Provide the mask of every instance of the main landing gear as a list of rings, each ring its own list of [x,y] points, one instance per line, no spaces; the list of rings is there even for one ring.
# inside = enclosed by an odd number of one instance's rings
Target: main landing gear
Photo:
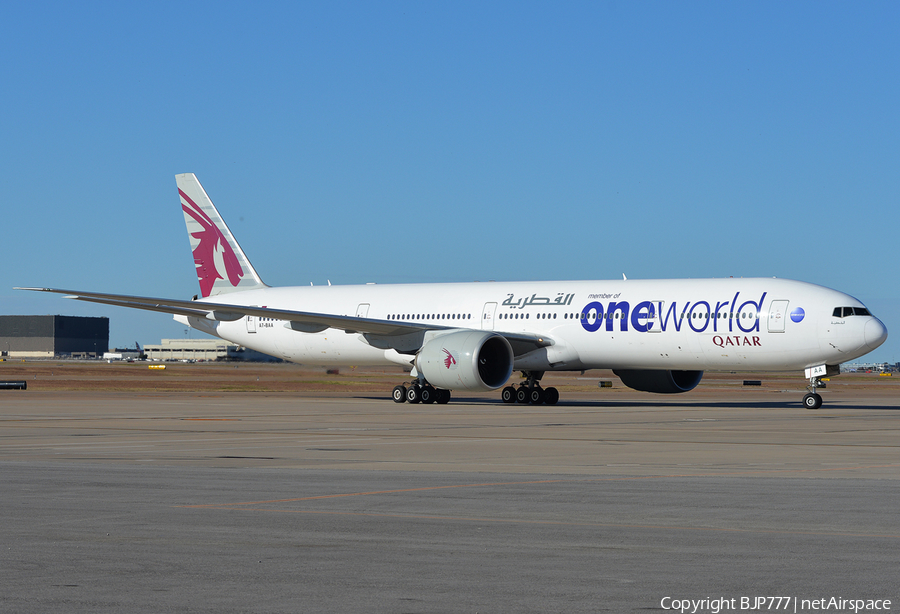
[[[403,385],[399,385],[394,388],[392,394],[392,398],[395,403],[401,403],[408,402],[412,404],[422,403],[427,404],[435,403],[442,404],[447,404],[451,397],[451,391],[443,389],[437,389],[426,383],[415,381],[410,383],[408,388]]]
[[[559,394],[556,388],[552,387],[544,389],[540,386],[539,382],[544,372],[522,372],[526,376],[526,380],[520,384],[518,388],[512,386],[508,386],[502,389],[501,398],[504,403],[536,404],[542,404],[555,405],[559,399]]]
[[[825,387],[818,377],[811,377],[809,386],[808,387],[809,392],[803,397],[803,404],[806,409],[817,409],[821,407],[823,401],[821,395],[815,392],[817,387]]]

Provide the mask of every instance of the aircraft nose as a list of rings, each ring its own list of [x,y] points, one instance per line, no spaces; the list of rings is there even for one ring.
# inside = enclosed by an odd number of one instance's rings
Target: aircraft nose
[[[866,345],[873,350],[882,345],[887,338],[887,330],[883,323],[878,318],[873,318],[868,322],[866,324],[864,332]]]

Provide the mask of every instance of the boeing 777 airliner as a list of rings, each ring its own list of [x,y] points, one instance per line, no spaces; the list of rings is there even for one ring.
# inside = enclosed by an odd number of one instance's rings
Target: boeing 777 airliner
[[[451,390],[488,391],[501,389],[503,402],[556,404],[559,391],[539,386],[544,372],[612,369],[625,385],[645,392],[682,393],[697,387],[705,370],[804,370],[810,385],[802,403],[813,410],[823,402],[816,390],[822,376],[838,374],[840,363],[860,357],[881,345],[887,337],[886,328],[860,301],[844,293],[808,283],[774,278],[737,279],[510,282],[298,287],[269,287],[261,280],[194,174],[177,175],[176,180],[202,295],[192,301],[42,288],[27,289],[66,294],[79,300],[174,314],[176,320],[206,333],[290,361],[307,364],[400,365],[410,368],[413,381],[392,390],[395,402],[447,403]],[[525,378],[517,388],[507,383],[514,371],[521,371]]]

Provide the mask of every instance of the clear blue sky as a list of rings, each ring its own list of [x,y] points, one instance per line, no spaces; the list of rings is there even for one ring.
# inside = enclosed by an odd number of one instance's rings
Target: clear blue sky
[[[265,281],[271,285],[378,282],[631,278],[773,276],[805,280],[846,291],[866,303],[889,327],[890,340],[863,360],[900,361],[900,295],[896,254],[900,179],[900,11],[896,3],[766,2],[406,3],[7,2],[0,19],[2,144],[0,148],[3,266],[0,313],[105,315],[111,318],[111,345],[152,343],[186,334],[169,316],[68,301],[56,296],[11,291],[11,287],[33,285],[185,298],[198,291],[173,175],[195,171]]]

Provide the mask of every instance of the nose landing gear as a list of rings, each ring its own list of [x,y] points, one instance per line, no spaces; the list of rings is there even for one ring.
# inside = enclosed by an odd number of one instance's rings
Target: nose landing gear
[[[806,409],[817,409],[821,407],[823,401],[821,396],[816,392],[816,388],[820,386],[825,386],[821,382],[818,377],[810,377],[810,383],[808,387],[809,392],[803,397],[803,404]]]

